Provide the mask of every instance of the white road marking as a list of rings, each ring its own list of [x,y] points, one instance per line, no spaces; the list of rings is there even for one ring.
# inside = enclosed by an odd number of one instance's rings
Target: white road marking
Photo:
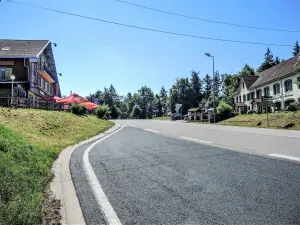
[[[298,161],[300,162],[300,158],[292,156],[277,154],[267,154],[270,156],[276,157],[283,158],[291,160]]]
[[[160,132],[155,130],[149,129],[144,129],[144,130],[156,133],[158,133]]]
[[[187,137],[182,137],[184,136],[180,137],[180,138],[188,140],[197,142],[205,144],[212,144],[212,142],[201,140]]]
[[[130,125],[128,126],[136,127],[136,125]]]
[[[124,126],[123,125],[120,129],[115,131],[111,133],[99,140],[95,142],[86,149],[83,156],[83,164],[85,173],[90,185],[92,189],[99,206],[104,215],[107,222],[112,225],[121,225],[121,223],[117,215],[106,196],[97,178],[89,161],[89,153],[93,147],[107,138],[111,136],[124,128]]]

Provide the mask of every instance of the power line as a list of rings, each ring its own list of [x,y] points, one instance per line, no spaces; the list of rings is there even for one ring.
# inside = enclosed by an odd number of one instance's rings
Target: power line
[[[247,28],[261,30],[266,30],[273,31],[282,32],[299,33],[300,31],[298,30],[292,30],[280,29],[272,28],[260,27],[245,25],[231,23],[219,21],[211,20],[197,17],[191,16],[186,15],[162,10],[158,9],[152,8],[145,6],[133,3],[121,0],[115,0],[115,1],[126,4],[141,8],[149,10],[158,12],[175,16],[182,17],[190,19],[198,20],[206,22],[219,24],[231,26]]]
[[[172,32],[163,30],[159,30],[150,28],[143,27],[115,22],[96,18],[68,12],[49,8],[39,6],[21,2],[13,0],[7,0],[8,2],[15,3],[32,7],[58,13],[82,18],[100,22],[107,23],[120,26],[133,28],[137,29],[144,30],[161,33],[187,37],[192,38],[203,39],[210,40],[227,42],[236,43],[246,44],[261,45],[269,46],[288,47],[293,47],[293,45],[284,44],[266,43],[258,42],[242,41],[236,40],[224,39],[208,37],[194,35],[181,33]]]

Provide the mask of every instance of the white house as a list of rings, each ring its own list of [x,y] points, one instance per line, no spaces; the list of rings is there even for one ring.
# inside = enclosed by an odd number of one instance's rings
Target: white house
[[[300,66],[300,56],[296,56],[257,74],[257,76],[246,76],[241,79],[239,87],[237,93],[234,98],[235,104],[237,110],[246,111],[252,109],[258,112],[264,110],[261,104],[263,96],[273,97],[271,98],[274,104],[275,105],[268,110],[273,111],[284,109],[293,102],[297,102],[300,103],[300,85],[296,83],[300,81],[299,72],[297,75],[297,66]]]

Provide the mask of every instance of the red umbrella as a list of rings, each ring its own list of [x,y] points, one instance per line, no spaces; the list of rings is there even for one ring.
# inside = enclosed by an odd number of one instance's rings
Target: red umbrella
[[[94,109],[98,107],[98,105],[94,103],[90,102],[81,102],[83,103],[79,103],[84,105],[88,108],[86,109]]]
[[[52,96],[50,97],[41,99],[41,101],[52,102],[52,103],[56,103],[62,99],[57,96]]]
[[[74,94],[71,95],[58,101],[58,103],[64,103],[69,104],[80,103],[87,102],[89,101],[85,98],[79,95],[74,93]]]

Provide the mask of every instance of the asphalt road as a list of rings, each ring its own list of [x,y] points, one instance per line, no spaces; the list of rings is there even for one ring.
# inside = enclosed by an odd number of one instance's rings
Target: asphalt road
[[[300,131],[285,130],[273,129],[253,128],[226,126],[207,124],[184,123],[179,121],[167,121],[145,120],[117,120],[116,123],[121,124],[135,125],[136,127],[144,129],[151,129],[165,135],[176,137],[186,137],[205,142],[210,142],[212,145],[229,149],[257,154],[267,155],[270,154],[280,154],[300,158]]]
[[[110,203],[120,220],[122,224],[273,224],[300,224],[300,163],[292,161],[271,158],[248,154],[217,147],[210,144],[203,144],[171,137],[152,131],[128,126],[99,143],[90,152],[89,161]],[[76,190],[87,224],[102,224],[106,223],[84,174],[82,167],[82,156],[88,145],[80,147],[73,153],[70,164],[71,171]]]

